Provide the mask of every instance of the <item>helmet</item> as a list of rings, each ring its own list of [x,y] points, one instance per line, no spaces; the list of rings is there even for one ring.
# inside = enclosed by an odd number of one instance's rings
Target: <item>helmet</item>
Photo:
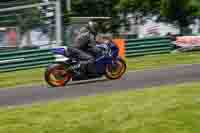
[[[98,24],[96,22],[90,21],[89,20],[87,27],[89,31],[93,34],[97,34],[98,28]]]

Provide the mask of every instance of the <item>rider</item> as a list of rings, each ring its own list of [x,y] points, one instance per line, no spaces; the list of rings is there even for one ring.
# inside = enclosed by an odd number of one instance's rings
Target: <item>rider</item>
[[[86,70],[87,65],[94,63],[95,59],[95,57],[94,55],[98,54],[100,51],[101,50],[96,47],[96,38],[98,29],[98,25],[96,22],[90,21],[89,20],[88,24],[80,29],[79,33],[75,39],[75,44],[68,48],[66,54],[68,54],[72,57],[77,58],[81,61],[79,63],[71,67],[70,70],[75,71],[79,70],[84,71]]]

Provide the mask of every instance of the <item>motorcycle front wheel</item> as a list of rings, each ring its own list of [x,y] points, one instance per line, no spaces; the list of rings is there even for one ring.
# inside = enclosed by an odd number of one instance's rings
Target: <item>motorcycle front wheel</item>
[[[110,64],[106,65],[106,72],[105,74],[106,78],[110,79],[111,80],[120,79],[126,71],[127,67],[126,62],[122,59],[121,58],[114,60],[115,64],[115,65]]]
[[[48,66],[45,72],[45,80],[50,86],[55,87],[62,87],[66,85],[71,79],[72,78],[72,74],[69,72],[68,72],[66,67],[65,64],[59,63],[55,64],[52,64]]]

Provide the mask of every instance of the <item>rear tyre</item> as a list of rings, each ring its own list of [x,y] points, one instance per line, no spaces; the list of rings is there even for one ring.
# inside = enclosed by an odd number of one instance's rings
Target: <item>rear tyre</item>
[[[114,61],[116,64],[115,66],[114,66],[110,64],[106,65],[106,75],[105,73],[106,78],[111,79],[109,80],[113,80],[120,79],[126,71],[127,67],[126,62],[122,59],[120,58]]]
[[[61,63],[57,63],[59,64],[53,64],[49,66],[48,67],[45,72],[45,80],[50,86],[55,87],[62,87],[66,85],[71,79],[72,78],[72,74],[71,73],[67,71],[66,65]]]

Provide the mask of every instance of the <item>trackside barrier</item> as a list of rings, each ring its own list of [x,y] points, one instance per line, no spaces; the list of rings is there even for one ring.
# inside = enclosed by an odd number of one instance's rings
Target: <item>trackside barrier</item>
[[[51,51],[48,49],[33,49],[31,50],[18,50],[7,52],[9,51],[1,52],[0,55],[0,72],[5,72],[21,70],[36,68],[48,66],[47,65],[56,59],[55,58]]]
[[[125,49],[126,57],[131,57],[140,56],[156,54],[170,53],[174,48],[174,46],[171,42],[170,38],[168,37],[158,37],[154,38],[150,38],[136,39],[126,39],[125,42]]]
[[[119,56],[124,59],[125,59],[125,55],[126,57],[125,52],[125,40],[123,39],[113,39],[113,41],[117,46],[119,49]]]
[[[22,70],[35,68],[44,67],[53,62],[56,58],[50,50],[51,49],[33,49],[17,50],[12,49],[8,50],[1,50],[0,55],[0,73],[3,72]],[[158,38],[154,38],[134,39],[125,39],[127,40],[121,39],[114,39],[113,41],[116,43],[120,50],[120,55],[122,58],[149,55],[156,54],[169,53],[174,49],[174,45],[171,42],[170,38],[164,37],[160,37]]]

